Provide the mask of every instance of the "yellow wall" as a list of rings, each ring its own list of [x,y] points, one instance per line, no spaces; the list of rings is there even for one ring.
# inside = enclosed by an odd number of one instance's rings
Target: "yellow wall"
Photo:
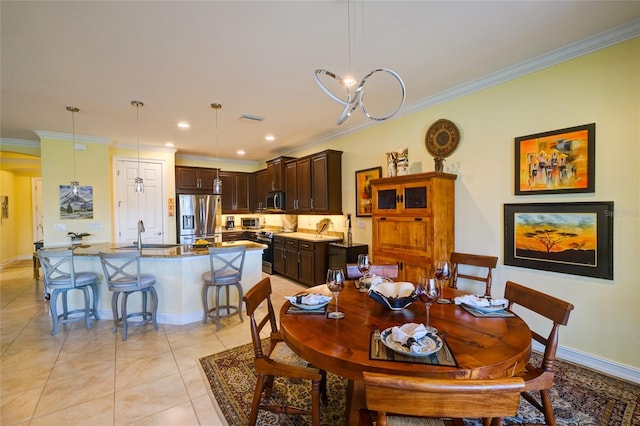
[[[343,204],[345,212],[354,211],[353,175],[356,170],[384,165],[386,152],[401,146],[408,147],[411,172],[433,171],[433,162],[424,145],[425,132],[436,119],[447,118],[456,123],[461,132],[461,143],[445,163],[445,171],[457,174],[456,191],[456,250],[494,255],[501,257],[494,277],[493,294],[502,295],[506,280],[513,280],[571,302],[576,306],[567,327],[561,330],[560,344],[577,351],[640,369],[640,315],[637,306],[639,301],[640,181],[640,37],[511,81],[374,127],[336,141],[330,147],[343,150]],[[503,265],[503,203],[602,201],[615,201],[614,238],[614,281],[534,270]],[[519,136],[596,122],[596,190],[590,194],[514,196],[514,138]],[[354,224],[354,241],[371,243],[370,220],[357,218]],[[535,324],[540,321],[533,318],[525,318]],[[365,229],[357,227],[361,221]]]
[[[103,143],[82,142],[86,147],[86,151],[76,150],[75,155],[75,178],[79,181],[81,186],[93,186],[93,219],[61,219],[59,209],[59,185],[68,185],[74,177],[74,163],[73,142],[69,140],[62,140],[42,138],[41,143],[44,240],[48,246],[69,244],[70,240],[66,232],[85,233],[92,234],[85,238],[86,242],[100,242],[111,241],[111,211],[110,196],[111,186],[109,170],[109,147]],[[66,226],[66,230],[57,231],[53,228],[58,224]],[[92,226],[99,226],[99,229],[91,229]]]
[[[9,207],[8,219],[2,219],[0,226],[0,248],[1,252],[0,257],[3,262],[9,259],[13,259],[18,253],[15,243],[17,235],[16,204],[18,200],[15,195],[15,183],[14,174],[9,172],[0,170],[0,195],[8,197]]]

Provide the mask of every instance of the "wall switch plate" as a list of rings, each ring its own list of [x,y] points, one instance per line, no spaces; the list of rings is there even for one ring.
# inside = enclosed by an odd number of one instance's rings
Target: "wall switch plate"
[[[365,228],[365,222],[363,220],[359,219],[358,222],[358,228],[362,228],[361,229]]]
[[[63,232],[67,230],[67,228],[66,224],[54,224],[54,231]]]
[[[101,229],[101,224],[99,223],[89,223],[87,226],[88,229],[92,230],[96,230]]]

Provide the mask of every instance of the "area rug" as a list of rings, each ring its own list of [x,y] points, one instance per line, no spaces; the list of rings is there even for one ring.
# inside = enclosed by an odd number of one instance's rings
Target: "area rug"
[[[551,395],[558,425],[567,426],[640,426],[640,385],[629,383],[568,362],[556,361],[556,379]],[[253,368],[254,348],[250,344],[199,359],[221,413],[230,426],[246,425],[251,406],[257,376]],[[321,407],[321,424],[328,426],[343,425],[345,418],[346,380],[328,372],[328,404]],[[278,378],[275,382],[272,398],[276,404],[285,400],[302,407],[310,407],[310,384],[304,380],[296,382]],[[311,424],[309,416],[289,416],[260,411],[257,424],[262,426],[271,425],[289,425],[294,426]],[[505,424],[544,423],[544,418],[522,398],[517,416],[505,419]],[[482,424],[476,419],[465,419],[465,425],[475,426]]]

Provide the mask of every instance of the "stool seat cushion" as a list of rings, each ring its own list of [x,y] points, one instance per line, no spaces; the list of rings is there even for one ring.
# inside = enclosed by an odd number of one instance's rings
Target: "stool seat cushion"
[[[241,274],[234,271],[217,272],[215,275],[215,283],[213,280],[212,274],[210,271],[203,274],[203,279],[207,285],[228,285],[235,284],[239,282],[241,278]]]
[[[138,285],[137,279],[133,278],[120,278],[109,281],[110,287],[113,291],[133,291],[143,289],[154,285],[156,281],[155,276],[150,274],[146,274],[142,273],[144,274],[140,274],[140,288]]]

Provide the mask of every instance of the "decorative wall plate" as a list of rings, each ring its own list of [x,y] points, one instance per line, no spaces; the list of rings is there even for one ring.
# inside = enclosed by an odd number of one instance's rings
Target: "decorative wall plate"
[[[425,141],[426,148],[431,155],[437,158],[443,158],[449,156],[457,147],[459,142],[460,136],[459,130],[455,124],[449,120],[445,119],[439,119],[431,125],[426,134]]]

